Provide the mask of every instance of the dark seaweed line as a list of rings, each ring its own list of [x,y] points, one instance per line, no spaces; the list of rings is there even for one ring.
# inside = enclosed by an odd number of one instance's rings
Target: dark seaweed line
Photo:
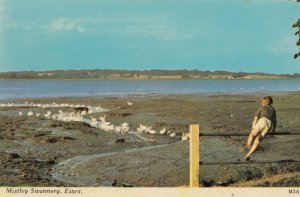
[[[247,136],[250,134],[246,133],[200,133],[199,136],[203,136],[207,137],[212,136],[222,136],[226,137],[235,136]],[[294,132],[296,133],[290,132],[277,132],[279,133],[269,134],[269,136],[281,136],[279,135],[284,136],[288,135],[295,136],[293,135],[298,136],[300,135],[300,133],[298,132]]]
[[[215,165],[236,164],[263,164],[280,163],[299,163],[300,161],[300,160],[292,160],[288,159],[286,160],[270,161],[257,161],[253,160],[247,161],[241,161],[225,162],[199,162],[199,165]]]

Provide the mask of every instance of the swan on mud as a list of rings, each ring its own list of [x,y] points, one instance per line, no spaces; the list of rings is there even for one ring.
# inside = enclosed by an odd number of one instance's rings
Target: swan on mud
[[[182,132],[181,140],[183,141],[187,141],[189,139],[190,135],[190,133],[184,133]]]
[[[1,103],[0,106],[1,107],[13,107],[14,105],[14,103],[9,103],[5,104]]]
[[[148,127],[141,124],[139,124],[139,131],[141,131],[141,132],[146,130],[147,128]]]
[[[27,114],[27,116],[32,116],[33,114],[32,110],[31,112],[30,110]]]
[[[129,130],[129,124],[125,122],[124,123],[120,125],[121,131],[120,129],[120,133],[127,133]]]
[[[156,134],[158,132],[152,129],[148,131],[150,132],[148,133],[152,134]]]
[[[125,122],[117,126],[118,125],[111,124],[111,122],[106,121],[106,116],[100,116],[98,120],[92,116],[89,117],[92,119],[84,119],[82,115],[87,113],[87,110],[82,111],[67,113],[69,112],[64,112],[60,109],[57,114],[52,114],[51,110],[46,112],[48,113],[42,115],[47,118],[52,118],[52,119],[66,122],[75,121],[85,122],[93,127],[98,128],[104,131],[110,132],[114,131],[116,133],[124,134],[126,133],[135,134],[141,137],[140,134],[144,133],[153,135],[158,134],[162,134],[160,135],[166,134],[170,137],[176,137],[176,132],[172,129],[167,131],[167,129],[163,128],[158,131],[152,129],[152,126],[146,126],[140,123],[139,126],[136,130],[136,132],[130,130],[129,124]],[[86,106],[79,104],[75,105],[66,103],[58,104],[54,102],[51,104],[40,104],[42,103],[35,104],[31,101],[30,105],[42,108],[55,107],[71,107],[75,106],[80,107]],[[102,112],[103,109],[100,105],[96,107],[91,106],[87,106],[87,107],[91,113]],[[189,139],[189,134],[183,133],[182,131],[181,140],[185,141]],[[14,103],[2,104],[0,102],[0,106],[14,106]],[[31,116],[35,114],[31,111],[27,112],[27,116]],[[23,112],[19,111],[19,116],[23,116]],[[40,117],[41,113],[36,113],[36,117]],[[24,105],[28,105],[28,100]]]
[[[162,135],[166,133],[166,128],[162,128],[164,129],[161,129],[159,133]]]
[[[50,110],[49,112],[48,110],[47,113],[42,116],[45,116],[43,117],[50,118],[51,114]]]
[[[96,107],[95,106],[96,111],[102,111],[103,109],[100,105]]]
[[[177,133],[173,132],[168,136],[173,137],[177,136],[176,135],[176,134]]]

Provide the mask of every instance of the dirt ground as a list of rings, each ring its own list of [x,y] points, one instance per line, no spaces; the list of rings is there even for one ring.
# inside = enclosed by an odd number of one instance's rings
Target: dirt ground
[[[0,185],[5,186],[109,186],[113,185],[120,186],[170,187],[188,185],[189,177],[189,141],[181,141],[180,137],[182,132],[188,132],[190,124],[196,123],[200,125],[201,132],[210,133],[219,132],[223,133],[230,132],[248,134],[254,114],[259,106],[260,94],[249,95],[140,95],[116,97],[27,99],[26,101],[37,103],[57,103],[82,104],[96,106],[100,105],[111,111],[91,115],[95,117],[106,115],[106,119],[116,125],[127,122],[134,133],[139,124],[151,126],[156,132],[163,128],[177,132],[176,138],[158,134],[141,134],[146,140],[132,134],[119,134],[100,130],[81,122],[64,122],[33,116],[19,116],[19,110],[25,114],[29,111],[45,114],[47,110],[57,114],[59,110],[67,111],[72,109],[62,108],[0,107]],[[277,132],[287,132],[299,134],[293,135],[267,136],[252,157],[253,162],[245,164],[217,164],[221,162],[238,162],[242,160],[246,153],[240,153],[239,148],[246,142],[247,136],[235,137],[201,137],[200,153],[202,162],[214,163],[209,165],[201,165],[200,181],[202,186],[235,186],[239,187],[254,186],[300,186],[300,162],[284,162],[288,160],[300,161],[300,147],[300,92],[293,93],[273,93],[274,106],[277,111],[278,123]],[[264,161],[283,161],[278,163],[264,163]],[[18,100],[13,103],[24,103],[26,100]],[[127,101],[133,102],[128,106]]]

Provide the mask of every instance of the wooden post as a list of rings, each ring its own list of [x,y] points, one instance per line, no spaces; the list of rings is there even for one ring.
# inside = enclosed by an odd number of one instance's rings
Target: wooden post
[[[197,124],[191,124],[190,127],[190,187],[199,187],[199,182],[200,168],[199,164],[200,156],[199,143],[200,145],[199,138],[199,125]]]

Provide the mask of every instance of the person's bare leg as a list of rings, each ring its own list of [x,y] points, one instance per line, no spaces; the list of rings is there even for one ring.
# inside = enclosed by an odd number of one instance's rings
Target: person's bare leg
[[[252,145],[252,143],[254,139],[257,135],[258,131],[257,131],[253,129],[252,129],[248,137],[247,143],[246,147],[247,145],[247,147],[249,151]]]
[[[244,150],[248,150],[249,151],[252,145],[253,140],[256,136],[255,134],[257,133],[252,129],[249,134],[247,141],[247,143],[240,148],[240,152],[242,153],[246,151]]]
[[[253,144],[250,149],[250,150],[247,155],[246,155],[244,159],[247,160],[249,160],[252,153],[255,152],[261,142],[263,138],[260,134],[258,137],[257,136]]]
[[[253,134],[251,132],[248,137],[247,143],[246,146],[249,150],[252,144],[252,142],[255,136],[251,135]]]

